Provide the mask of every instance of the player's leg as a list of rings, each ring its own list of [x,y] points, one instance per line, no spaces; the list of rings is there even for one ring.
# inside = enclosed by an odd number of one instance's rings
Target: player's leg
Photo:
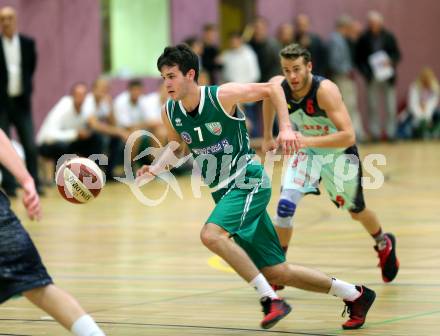
[[[261,271],[271,283],[290,286],[309,291],[329,294],[341,298],[348,308],[349,314],[349,319],[341,326],[345,329],[359,329],[365,322],[366,316],[375,299],[375,292],[364,286],[357,286],[335,278],[332,278],[319,271],[300,266],[293,265],[285,262],[280,264],[263,268]]]
[[[32,289],[23,293],[23,295],[38,307],[45,311],[67,329],[77,336],[101,336],[105,335],[92,318],[88,315],[86,313],[75,299],[70,294],[52,284],[42,287]]]
[[[300,191],[295,189],[289,189],[283,188],[277,207],[277,211],[276,215],[274,219],[275,228],[279,238],[281,246],[285,252],[287,252],[288,246],[293,234],[293,219],[297,206],[302,198],[304,194]]]
[[[312,181],[310,177],[312,174],[312,163],[313,157],[305,148],[303,150],[292,156],[289,160],[283,180],[281,195],[278,203],[276,216],[274,218],[274,223],[282,248],[286,252],[293,233],[293,219],[297,206],[305,193],[317,193],[317,188],[316,181]]]
[[[265,209],[270,199],[271,189],[263,187],[263,179],[264,171],[262,166],[247,167],[246,177],[252,177],[260,182],[251,188],[242,188],[234,187],[230,189],[212,194],[217,203],[201,233],[201,239],[204,245],[213,252],[221,257],[245,280],[258,291],[264,310],[265,317],[261,323],[262,328],[270,328],[291,311],[290,306],[277,296],[265,278],[258,269],[260,268],[259,260],[252,254],[255,237],[259,236],[258,228],[260,220],[263,214],[268,217]],[[278,247],[275,264],[285,261],[283,252],[278,243]],[[273,238],[279,241],[269,217],[270,227],[273,233]],[[234,240],[229,239],[232,235]]]
[[[364,199],[362,183],[362,167],[357,148],[355,145],[346,150],[344,154],[345,160],[335,160],[335,164],[330,164],[322,167],[322,180],[332,200],[337,206],[348,210],[353,219],[360,222],[368,233],[372,236],[376,243],[375,249],[378,253],[380,260],[379,266],[381,267],[383,280],[386,282],[392,281],[398,273],[399,265],[395,252],[395,239],[393,235],[382,231],[381,225],[375,213],[366,207]],[[338,167],[337,162],[348,162],[354,167]],[[356,173],[349,178],[343,173],[346,171],[353,171]]]
[[[204,245],[211,251],[223,259],[247,282],[258,292],[265,316],[260,325],[266,330],[272,327],[280,320],[286,316],[291,310],[290,306],[283,300],[279,298],[271,286],[261,272],[257,268],[254,263],[242,247],[230,239],[229,233],[219,226],[212,223],[205,224],[201,232],[201,239]]]
[[[223,259],[247,282],[251,282],[260,272],[243,249],[232,240],[230,238],[230,234],[219,226],[213,223],[206,223],[202,229],[200,235],[202,243],[211,251],[219,256]]]
[[[390,282],[394,280],[397,275],[400,265],[396,253],[396,249],[397,245],[395,236],[391,233],[384,233],[376,215],[373,211],[365,207],[363,210],[359,212],[351,210],[349,212],[352,218],[353,219],[360,222],[376,242],[374,248],[378,254],[379,262],[378,266],[381,268],[382,278],[384,282]]]

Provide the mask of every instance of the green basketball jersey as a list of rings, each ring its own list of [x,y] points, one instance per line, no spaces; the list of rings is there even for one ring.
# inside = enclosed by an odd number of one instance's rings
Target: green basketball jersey
[[[300,132],[306,136],[317,136],[336,133],[338,130],[325,111],[320,108],[317,101],[317,91],[321,82],[326,78],[319,76],[313,75],[311,88],[307,95],[299,101],[294,100],[288,83],[285,79],[281,85],[284,91],[291,121],[297,126]],[[344,151],[346,148],[309,148],[317,154],[338,153]]]
[[[232,180],[241,173],[250,161],[253,153],[249,145],[249,138],[246,127],[244,114],[237,108],[234,116],[228,114],[223,108],[218,98],[219,86],[200,86],[201,93],[198,112],[194,117],[187,114],[181,101],[168,100],[166,104],[166,110],[169,120],[173,127],[190,149],[201,170],[204,180],[211,188],[217,186],[221,188],[227,185]]]

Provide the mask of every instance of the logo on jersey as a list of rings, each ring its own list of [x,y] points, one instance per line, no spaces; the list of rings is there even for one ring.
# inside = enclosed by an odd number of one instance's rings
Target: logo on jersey
[[[181,135],[181,137],[185,143],[190,144],[192,143],[192,139],[189,133],[187,132],[183,132],[179,135]]]
[[[219,136],[221,135],[222,131],[222,127],[220,122],[212,122],[210,123],[205,123],[206,128],[213,134]]]
[[[176,126],[182,126],[182,122],[180,118],[176,118],[175,121]]]

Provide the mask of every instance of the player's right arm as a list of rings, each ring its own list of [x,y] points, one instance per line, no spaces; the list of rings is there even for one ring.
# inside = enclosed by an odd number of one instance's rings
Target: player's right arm
[[[145,175],[147,177],[156,176],[162,172],[169,169],[167,167],[177,162],[178,158],[184,151],[184,147],[183,142],[179,134],[176,132],[169,119],[164,105],[162,108],[161,114],[162,120],[166,130],[168,142],[167,146],[163,147],[164,149],[161,153],[159,157],[154,160],[152,165],[144,165],[137,171],[136,175],[138,179],[142,179]]]
[[[277,148],[276,142],[273,138],[273,127],[276,113],[275,108],[270,99],[265,99],[263,102],[263,141],[262,148],[263,152],[274,150]],[[282,85],[281,84],[284,79],[284,76],[275,76],[270,79],[269,83],[274,83],[278,85]]]
[[[23,162],[19,157],[5,133],[0,129],[0,163],[13,175],[24,190],[23,203],[27,211],[29,218],[34,219],[39,219],[41,215],[40,203],[33,179],[27,170]]]
[[[289,154],[299,148],[298,145],[296,136],[292,129],[283,90],[280,85],[268,82],[270,83],[227,83],[220,86],[218,90],[218,98],[225,111],[230,114],[234,111],[235,106],[240,103],[243,103],[259,101],[266,99],[271,99],[272,103],[275,107],[278,116],[279,132],[277,140],[280,145],[282,146],[284,154]]]

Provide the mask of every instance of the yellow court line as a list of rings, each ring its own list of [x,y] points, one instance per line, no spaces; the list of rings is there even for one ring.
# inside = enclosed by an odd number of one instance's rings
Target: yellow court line
[[[224,272],[231,273],[235,273],[235,271],[222,260],[219,256],[215,255],[208,259],[208,265],[213,268]]]

